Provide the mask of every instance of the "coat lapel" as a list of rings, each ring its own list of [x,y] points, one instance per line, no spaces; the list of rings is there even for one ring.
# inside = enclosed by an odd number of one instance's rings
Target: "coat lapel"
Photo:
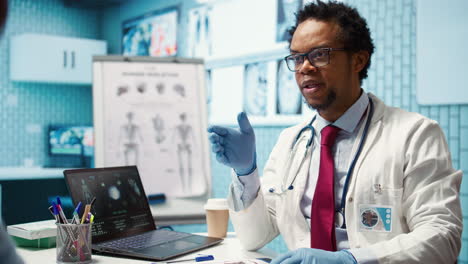
[[[383,116],[385,107],[384,103],[379,99],[371,93],[368,93],[370,99],[374,104],[374,111],[373,116],[371,120],[371,124],[369,128],[368,134],[363,146],[362,151],[357,161],[356,160],[356,165],[351,176],[350,185],[348,189],[347,196],[354,192],[356,184],[356,180],[359,174],[359,171],[361,167],[363,162],[368,154],[371,147],[375,145],[376,140],[380,138],[379,136],[381,132],[381,123],[379,123]],[[357,138],[358,139],[362,138],[363,129],[361,130]]]

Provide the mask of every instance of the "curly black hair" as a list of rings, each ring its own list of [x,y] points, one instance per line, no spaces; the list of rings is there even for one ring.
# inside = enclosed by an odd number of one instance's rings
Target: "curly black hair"
[[[6,21],[8,8],[8,4],[7,0],[0,0],[0,35],[3,31],[3,29]]]
[[[359,73],[359,78],[360,82],[367,77],[367,73],[371,63],[371,57],[374,51],[374,47],[370,32],[365,19],[360,15],[356,9],[345,4],[334,1],[324,2],[318,0],[309,4],[308,4],[296,14],[296,22],[294,26],[289,29],[289,46],[291,43],[292,37],[299,24],[309,19],[314,19],[320,21],[331,21],[335,22],[339,25],[341,30],[337,37],[339,41],[343,43],[345,48],[351,52],[366,51],[369,53],[369,59],[366,65]]]

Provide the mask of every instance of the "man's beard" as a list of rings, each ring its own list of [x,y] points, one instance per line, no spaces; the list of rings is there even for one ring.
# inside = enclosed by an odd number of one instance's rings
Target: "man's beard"
[[[310,109],[318,111],[325,110],[336,100],[336,94],[334,91],[330,91],[327,96],[325,102],[321,104],[309,104],[305,98],[304,99],[304,103],[307,104]]]

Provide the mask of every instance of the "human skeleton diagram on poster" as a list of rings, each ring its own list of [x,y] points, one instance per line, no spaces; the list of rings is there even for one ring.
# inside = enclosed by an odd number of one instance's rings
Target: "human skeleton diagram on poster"
[[[140,148],[140,146],[143,142],[143,138],[140,131],[140,127],[133,121],[134,117],[134,113],[129,111],[126,115],[126,121],[121,127],[118,141],[121,147],[123,156],[124,156],[125,165],[134,165],[138,164]]]
[[[161,144],[166,138],[165,131],[164,123],[164,119],[158,114],[156,114],[152,119],[153,126],[155,134],[155,141],[157,144]]]
[[[156,86],[156,90],[159,95],[160,95],[164,94],[165,90],[165,84],[161,82],[159,83],[157,83]]]
[[[202,78],[203,69],[193,64],[155,63],[140,62],[136,63],[120,62],[118,63],[105,63],[106,67],[103,77],[103,116],[103,166],[137,165],[146,191],[151,194],[163,192],[169,196],[178,197],[187,197],[206,193],[208,184],[207,173],[208,166],[205,159],[209,159],[209,152],[205,151],[203,139],[206,130],[202,121],[206,113],[201,113],[201,104],[206,104],[206,96],[201,96],[198,91],[200,84],[196,82]]]
[[[186,98],[186,87],[182,84],[178,83],[172,84],[171,89],[171,94],[168,94],[167,87],[168,85],[162,82],[151,85],[145,82],[138,82],[132,85],[127,83],[123,83],[119,85],[116,89],[116,95],[123,100],[130,104],[139,104],[146,101],[156,101],[157,96],[170,96],[173,94],[177,95],[180,98]],[[151,87],[154,87],[154,91],[151,93]]]
[[[182,97],[185,97],[185,87],[181,84],[175,84],[173,88],[174,91]]]
[[[118,97],[119,96],[123,95],[127,93],[128,93],[130,88],[129,88],[128,84],[123,84],[121,85],[116,89]]]
[[[136,88],[137,92],[141,93],[139,94],[144,94],[146,91],[146,83],[139,83]]]
[[[173,140],[177,140],[177,153],[179,169],[179,175],[181,184],[184,191],[190,191],[190,187],[192,184],[193,175],[192,166],[192,143],[190,142],[195,142],[193,135],[193,129],[191,125],[186,121],[187,117],[186,113],[181,113],[179,116],[180,123],[175,127],[175,131]]]
[[[177,172],[170,168],[165,172],[178,178],[183,192],[190,193],[192,184],[193,174],[193,155],[192,146],[195,141],[192,125],[187,120],[187,113],[183,112],[178,115],[178,123],[173,129],[172,142],[177,145],[177,162],[178,170]],[[121,125],[118,140],[125,165],[139,165],[142,153],[142,149],[144,141],[142,134],[141,127],[135,120],[135,113],[130,111],[125,114],[125,122]],[[135,97],[147,93],[147,83],[141,82],[132,87],[125,85],[120,85],[117,89],[117,96],[131,104]],[[161,145],[167,140],[167,131],[163,114],[157,113],[148,121],[152,126],[154,134],[154,140],[156,144]],[[172,92],[183,100],[186,96],[186,89],[184,85],[179,83],[172,84]],[[166,93],[167,84],[159,82],[153,86],[156,94],[162,96]],[[163,154],[168,152],[167,147],[161,146],[158,151]]]

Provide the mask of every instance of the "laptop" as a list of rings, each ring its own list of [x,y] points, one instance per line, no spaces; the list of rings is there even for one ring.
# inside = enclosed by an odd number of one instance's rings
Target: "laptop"
[[[81,202],[88,205],[95,196],[95,202],[91,211],[95,215],[92,230],[92,250],[96,253],[159,261],[175,257],[220,243],[223,239],[161,229],[156,227],[138,171],[136,166],[126,166],[122,167],[114,167],[90,169],[76,169],[64,171],[65,180],[74,204]]]

